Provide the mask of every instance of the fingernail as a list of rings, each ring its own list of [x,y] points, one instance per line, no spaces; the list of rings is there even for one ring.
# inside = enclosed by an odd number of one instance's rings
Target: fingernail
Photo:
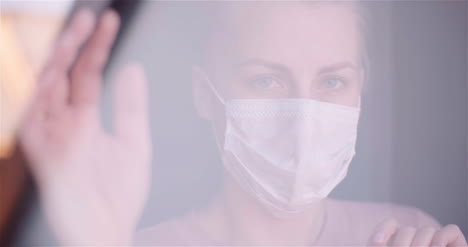
[[[374,242],[377,243],[381,243],[385,242],[386,238],[386,237],[385,233],[381,232],[377,233],[374,237]]]

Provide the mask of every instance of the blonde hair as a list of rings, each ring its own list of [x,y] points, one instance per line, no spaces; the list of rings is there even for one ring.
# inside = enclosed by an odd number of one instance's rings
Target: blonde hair
[[[196,39],[200,46],[199,53],[196,57],[200,58],[194,63],[204,63],[202,62],[207,53],[209,41],[208,41],[213,34],[221,30],[225,30],[226,13],[223,12],[229,4],[233,4],[233,3],[224,1],[207,1],[205,2],[197,2],[194,6],[197,12],[196,16],[201,16],[196,21],[200,26],[198,30],[200,35],[199,39]],[[370,34],[370,15],[364,1],[346,0],[334,0],[332,1],[288,1],[284,3],[303,3],[311,6],[321,4],[343,4],[349,6],[357,16],[357,22],[360,33],[361,40],[360,44],[362,54],[361,61],[364,72],[364,85],[370,76],[370,62],[369,53],[367,47]],[[234,4],[246,4],[245,7],[249,7],[248,3],[255,3],[260,1],[237,1]]]

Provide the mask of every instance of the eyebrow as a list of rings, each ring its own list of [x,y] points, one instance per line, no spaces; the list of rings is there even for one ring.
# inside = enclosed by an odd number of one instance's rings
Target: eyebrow
[[[245,67],[251,65],[261,66],[286,73],[291,73],[287,66],[284,65],[276,62],[272,62],[261,59],[252,59],[236,64],[236,67]],[[343,61],[345,62],[341,62],[328,65],[321,67],[318,71],[319,75],[341,70],[347,69],[358,70],[358,66],[348,61]]]
[[[323,67],[319,70],[318,74],[324,74],[329,73],[335,71],[346,69],[350,69],[358,71],[358,66],[357,66],[350,62],[339,62],[341,63],[337,63],[329,65]]]
[[[286,73],[290,73],[290,71],[287,66],[284,65],[276,62],[271,62],[266,60],[260,59],[252,59],[250,60],[249,60],[236,64],[236,67],[246,67],[252,65],[267,67],[268,68]]]

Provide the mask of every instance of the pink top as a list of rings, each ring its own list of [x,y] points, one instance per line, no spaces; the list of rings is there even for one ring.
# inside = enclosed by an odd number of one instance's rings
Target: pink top
[[[433,218],[422,211],[415,208],[384,204],[370,203],[365,203],[333,200],[329,199],[327,205],[327,214],[324,226],[315,245],[324,246],[366,246],[371,235],[374,231],[377,225],[386,219],[392,217],[396,219],[401,225],[417,227],[429,226],[440,227],[439,223]],[[140,246],[149,245],[153,246],[157,245],[170,246],[224,246],[233,244],[216,242],[205,232],[201,230],[198,226],[196,218],[189,214],[189,215],[171,220],[143,230],[137,234],[135,244]]]

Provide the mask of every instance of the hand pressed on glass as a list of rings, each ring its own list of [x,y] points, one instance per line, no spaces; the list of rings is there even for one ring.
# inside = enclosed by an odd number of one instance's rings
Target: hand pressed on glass
[[[81,10],[76,15],[56,45],[53,53],[39,81],[39,87],[20,131],[20,143],[26,154],[38,185],[44,207],[49,221],[60,242],[64,244],[128,244],[144,204],[149,182],[151,151],[145,94],[146,80],[142,67],[136,64],[129,65],[121,69],[115,83],[114,98],[114,134],[106,133],[100,125],[99,104],[103,70],[107,62],[109,53],[119,28],[119,18],[114,11],[106,11],[98,21],[90,10]],[[79,49],[88,41],[82,51]]]

